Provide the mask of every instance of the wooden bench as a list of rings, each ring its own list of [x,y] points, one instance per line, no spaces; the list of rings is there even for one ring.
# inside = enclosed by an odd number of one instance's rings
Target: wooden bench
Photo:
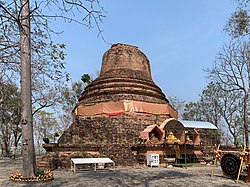
[[[83,170],[79,167],[78,166],[89,164],[94,164],[94,171],[96,171],[98,163],[99,164],[103,165],[108,164],[112,164],[113,168],[115,167],[115,162],[108,158],[71,158],[71,171],[76,172],[76,171],[80,171]]]

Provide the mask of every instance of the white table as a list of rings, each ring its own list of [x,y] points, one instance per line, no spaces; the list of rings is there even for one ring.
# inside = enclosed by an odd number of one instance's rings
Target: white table
[[[76,172],[78,170],[82,170],[77,168],[77,165],[90,164],[94,164],[94,171],[96,171],[96,166],[97,164],[101,164],[112,163],[113,165],[113,169],[115,166],[115,162],[108,158],[71,158],[71,171]]]

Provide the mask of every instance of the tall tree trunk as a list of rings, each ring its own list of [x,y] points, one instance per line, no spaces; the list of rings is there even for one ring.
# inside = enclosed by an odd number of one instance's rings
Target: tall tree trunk
[[[9,151],[7,142],[6,137],[2,136],[2,156],[5,157],[9,157]]]
[[[22,172],[23,176],[26,177],[33,176],[35,172],[36,167],[35,154],[33,134],[32,117],[31,93],[31,59],[30,36],[30,14],[29,16],[30,11],[29,0],[21,0],[21,23],[19,27],[20,33],[20,39],[21,61],[21,88],[22,116],[21,120],[22,126],[22,157],[23,155]]]
[[[14,160],[16,157],[17,151],[18,143],[21,138],[22,134],[20,132],[19,136],[17,131],[14,131],[14,140],[13,155]]]
[[[243,120],[245,135],[245,140],[246,146],[249,146],[249,140],[248,133],[249,135],[248,130],[248,100],[249,94],[248,96],[248,91],[245,92],[244,101],[244,113]]]
[[[10,136],[8,130],[8,124],[4,123],[4,125],[1,124],[2,135],[1,140],[2,138],[2,143],[3,153],[2,151],[3,157],[9,157],[10,155]]]
[[[245,113],[244,119],[244,123],[245,121],[247,125],[247,129],[245,129],[245,131],[247,130],[247,132],[245,132],[246,136],[247,136],[246,141],[247,142],[248,142],[246,146],[250,145],[249,144],[248,131],[249,131],[248,126],[248,122],[249,122],[248,118],[249,114],[248,113],[249,105],[248,101],[249,99],[250,83],[250,58],[249,49],[249,45],[247,45],[248,50],[247,51],[247,64],[248,80],[248,89],[246,90],[246,94],[247,96],[245,100],[243,101],[246,102],[247,105],[246,106],[244,109],[247,109],[243,112]],[[245,125],[244,127],[246,128]]]

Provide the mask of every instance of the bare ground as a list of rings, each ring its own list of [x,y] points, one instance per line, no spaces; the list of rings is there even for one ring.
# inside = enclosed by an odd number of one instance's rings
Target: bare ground
[[[220,167],[215,168],[215,175],[211,177],[212,166],[199,166],[184,168],[173,167],[173,168],[156,167],[152,168],[147,168],[143,167],[139,168],[117,168],[114,170],[108,170],[103,171],[99,170],[95,172],[91,170],[89,171],[74,173],[67,169],[60,169],[53,171],[55,179],[52,181],[45,183],[33,184],[35,183],[25,184],[15,183],[9,180],[10,173],[17,170],[21,171],[21,160],[0,160],[0,186],[6,187],[7,186],[52,186],[56,187],[67,186],[78,186],[107,187],[126,187],[130,186],[132,187],[136,186],[141,187],[161,187],[165,186],[194,187],[198,186],[205,187],[211,186],[212,187],[219,187],[246,186],[250,187],[250,183],[247,183],[242,180],[239,181],[239,184],[236,184],[234,180],[228,178],[223,176]]]

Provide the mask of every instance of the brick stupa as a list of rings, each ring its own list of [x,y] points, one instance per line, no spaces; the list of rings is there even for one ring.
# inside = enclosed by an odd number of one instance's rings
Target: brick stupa
[[[52,147],[48,145],[43,147],[49,151],[60,153],[67,151],[77,151],[81,148],[90,153],[94,153],[103,154],[115,161],[116,165],[136,165],[137,161],[137,153],[135,148],[139,143],[138,138],[141,132],[150,125],[160,124],[165,120],[169,118],[177,118],[177,112],[170,106],[168,101],[159,87],[154,83],[152,79],[149,61],[145,54],[140,51],[138,47],[122,44],[114,44],[103,56],[102,61],[102,65],[99,77],[92,82],[84,89],[77,105],[73,112],[73,123],[62,135],[59,139],[57,145]]]

